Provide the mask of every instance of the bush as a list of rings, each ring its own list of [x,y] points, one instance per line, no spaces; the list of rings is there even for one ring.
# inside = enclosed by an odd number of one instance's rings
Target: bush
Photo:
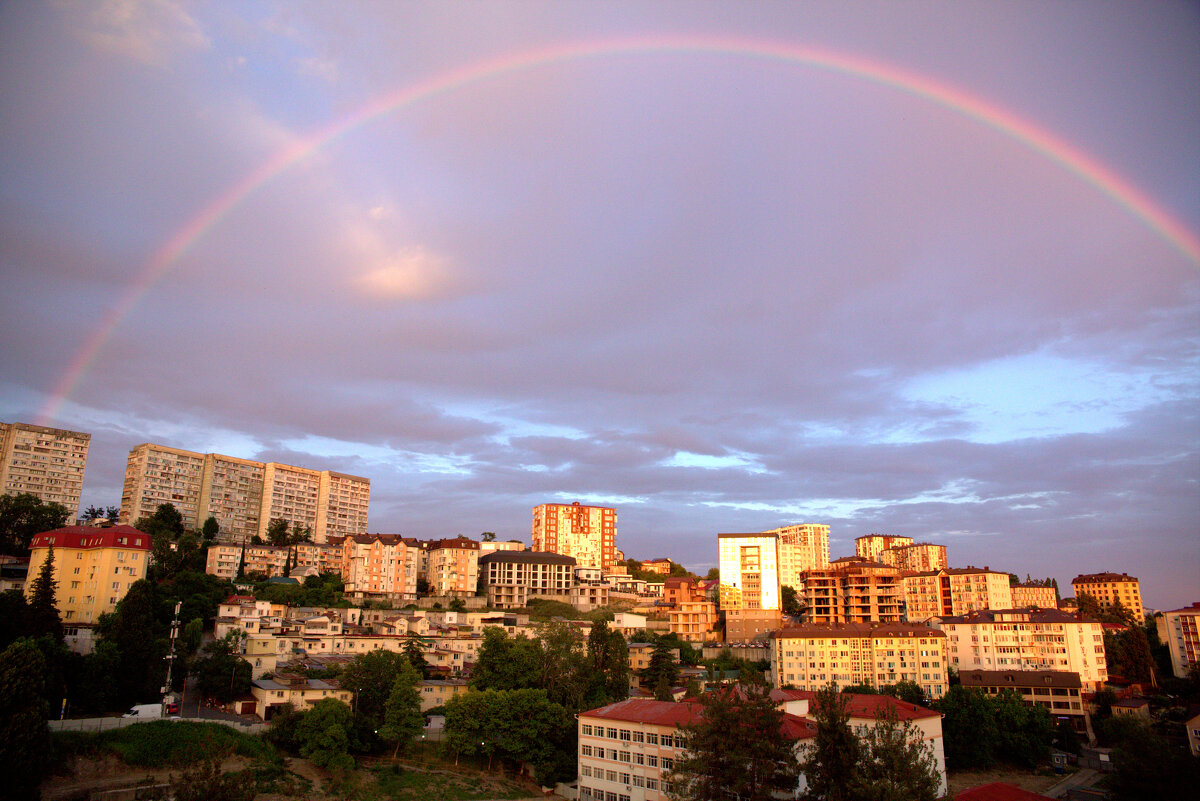
[[[241,732],[220,724],[164,721],[132,724],[120,729],[94,733],[68,732],[54,733],[52,742],[57,758],[75,755],[97,757],[110,753],[116,754],[128,765],[147,768],[188,766],[202,761],[235,754],[249,758],[269,760],[276,758],[276,750],[261,738]]]

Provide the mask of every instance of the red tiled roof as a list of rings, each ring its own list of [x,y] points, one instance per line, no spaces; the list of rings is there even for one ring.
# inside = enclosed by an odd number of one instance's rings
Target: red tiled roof
[[[580,718],[597,718],[647,724],[652,724],[678,727],[699,722],[704,708],[700,703],[690,700],[678,702],[666,702],[643,698],[630,698],[603,707],[579,713]],[[779,734],[789,739],[796,740],[815,736],[817,726],[805,718],[785,713]]]
[[[100,548],[130,548],[147,551],[151,550],[151,536],[131,526],[120,525],[105,528],[82,526],[70,526],[40,533],[33,537],[30,545],[31,549],[48,547],[81,549]]]
[[[955,801],[1048,801],[1051,797],[1025,790],[1017,786],[1001,782],[994,782],[959,792],[955,797]]]
[[[847,698],[846,710],[852,718],[872,720],[882,716],[890,707],[900,722],[941,716],[939,712],[885,695],[879,695],[844,693],[843,697]]]

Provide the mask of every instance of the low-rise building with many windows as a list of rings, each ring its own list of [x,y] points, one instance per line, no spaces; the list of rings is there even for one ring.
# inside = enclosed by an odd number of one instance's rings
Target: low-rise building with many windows
[[[960,672],[959,677],[963,687],[994,695],[1004,690],[1009,690],[1019,693],[1025,706],[1039,705],[1045,707],[1055,721],[1065,720],[1071,724],[1077,733],[1086,733],[1086,713],[1083,707],[1081,682],[1077,673],[1064,671],[1020,670],[989,671],[985,670],[968,670]]]
[[[1101,610],[1107,611],[1114,607],[1117,602],[1132,613],[1134,621],[1142,623],[1145,613],[1140,593],[1140,584],[1138,579],[1125,573],[1104,572],[1104,573],[1078,575],[1072,581],[1072,586],[1077,598],[1083,594],[1089,595],[1097,600]]]
[[[772,675],[774,686],[816,691],[832,682],[840,686],[869,685],[877,688],[903,681],[913,682],[920,686],[929,698],[937,699],[946,693],[949,678],[946,637],[942,632],[928,627],[908,624],[853,623],[849,624],[815,624],[784,628],[771,635]]]
[[[489,606],[500,609],[515,608],[524,608],[530,598],[546,597],[569,602],[571,589],[575,583],[576,561],[574,557],[549,552],[527,551],[499,551],[478,557],[480,578],[487,595]]]
[[[1052,584],[1045,582],[1032,581],[1019,583],[1011,586],[1012,608],[1025,608],[1030,607],[1054,609],[1058,608],[1058,598],[1057,591]]]
[[[912,622],[923,622],[931,618],[965,614],[978,609],[1013,609],[1010,578],[1007,573],[972,567],[962,568],[950,568],[927,572],[905,573],[902,579],[905,599],[907,619]]]

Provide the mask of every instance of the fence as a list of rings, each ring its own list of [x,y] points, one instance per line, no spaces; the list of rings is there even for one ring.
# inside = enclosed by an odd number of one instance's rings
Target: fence
[[[126,726],[149,722],[154,719],[146,719],[115,717],[55,720],[47,721],[51,731],[73,731],[96,732],[122,728]],[[269,728],[263,723],[244,723],[240,721],[202,718],[181,718],[174,715],[161,720],[196,722],[194,723],[214,723],[231,727],[249,734],[257,734]]]

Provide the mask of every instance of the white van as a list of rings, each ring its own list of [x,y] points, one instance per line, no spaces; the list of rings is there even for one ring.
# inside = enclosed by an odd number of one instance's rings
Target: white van
[[[157,719],[162,717],[162,706],[159,702],[154,704],[143,704],[134,706],[126,713],[121,717],[125,718],[152,719]]]

